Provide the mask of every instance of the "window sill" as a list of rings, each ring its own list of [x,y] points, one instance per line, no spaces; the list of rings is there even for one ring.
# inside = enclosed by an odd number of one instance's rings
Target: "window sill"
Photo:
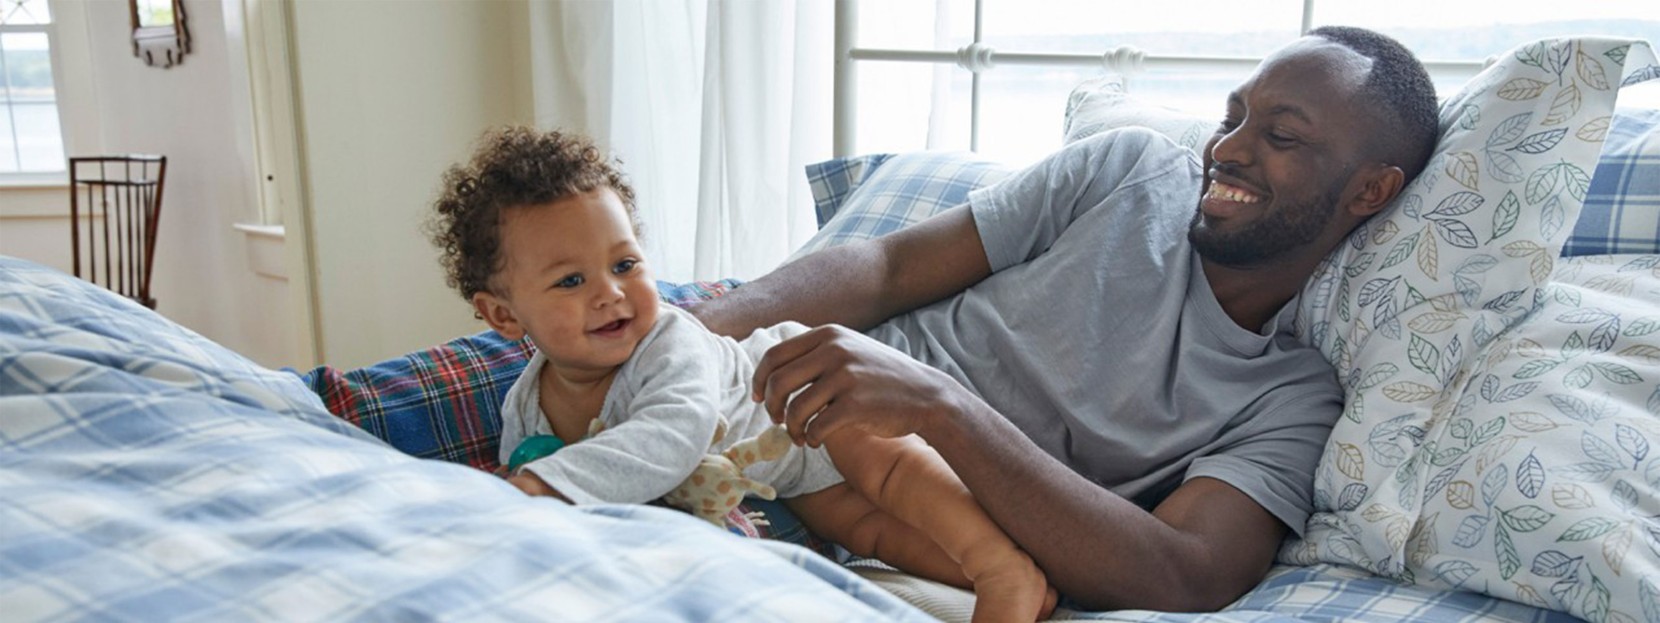
[[[21,190],[36,189],[61,190],[69,187],[69,181],[65,173],[49,173],[48,174],[30,175],[10,174],[0,175],[0,190]]]
[[[262,276],[283,281],[288,281],[287,265],[285,258],[285,228],[279,225],[268,225],[237,223],[232,226],[243,234],[246,240],[247,259],[250,270]]]

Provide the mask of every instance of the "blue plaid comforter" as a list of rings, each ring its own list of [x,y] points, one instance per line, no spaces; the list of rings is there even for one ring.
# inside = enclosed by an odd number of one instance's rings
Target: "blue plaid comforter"
[[[924,620],[923,615],[843,569],[796,546],[732,537],[682,513],[642,506],[570,507],[552,500],[527,498],[500,480],[470,467],[408,457],[325,411],[318,398],[290,374],[270,371],[123,299],[47,268],[0,256],[0,617],[8,621],[94,619],[191,621],[387,619],[544,620]]]

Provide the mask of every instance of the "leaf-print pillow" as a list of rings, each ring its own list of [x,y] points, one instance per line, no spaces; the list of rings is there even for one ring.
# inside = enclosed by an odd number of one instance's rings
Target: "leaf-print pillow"
[[[1378,423],[1368,443],[1398,447],[1403,438],[1417,444],[1414,472],[1421,476],[1421,505],[1411,522],[1389,518],[1385,528],[1407,535],[1398,576],[1428,585],[1462,588],[1569,613],[1591,621],[1660,621],[1660,255],[1604,255],[1565,259],[1552,282],[1540,289],[1540,303],[1532,316],[1497,338],[1473,363],[1461,386],[1437,398],[1449,405],[1422,426],[1401,414]],[[1371,568],[1380,566],[1331,514],[1312,522],[1308,540],[1287,549],[1287,558],[1303,561],[1339,560]],[[1363,494],[1364,483],[1348,483],[1330,502],[1365,516],[1389,517],[1389,511]]]
[[[1304,291],[1299,312],[1300,334],[1332,360],[1346,389],[1346,405],[1316,475],[1316,514],[1310,521],[1344,536],[1323,553],[1391,577],[1410,577],[1405,548],[1419,521],[1437,470],[1438,448],[1428,442],[1449,433],[1474,361],[1496,337],[1536,309],[1538,288],[1548,280],[1564,239],[1581,206],[1613,108],[1618,87],[1660,74],[1647,43],[1599,38],[1540,40],[1508,53],[1441,104],[1442,136],[1430,164],[1389,210],[1361,227],[1323,264]]]

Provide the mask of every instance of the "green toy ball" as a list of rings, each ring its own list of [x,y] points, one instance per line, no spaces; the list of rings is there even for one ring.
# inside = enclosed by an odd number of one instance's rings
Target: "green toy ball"
[[[511,454],[508,466],[509,472],[517,471],[523,465],[550,455],[566,445],[564,441],[557,436],[549,435],[533,435],[523,440]]]

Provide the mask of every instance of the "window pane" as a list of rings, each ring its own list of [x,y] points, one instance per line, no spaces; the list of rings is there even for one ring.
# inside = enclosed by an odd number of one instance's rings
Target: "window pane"
[[[896,49],[955,49],[972,40],[973,0],[864,0],[858,3],[859,25],[855,46],[863,48]]]
[[[12,98],[44,97],[51,98],[54,94],[48,38],[45,33],[7,33],[0,36],[0,52],[3,52]]]
[[[46,24],[51,22],[51,16],[47,0],[0,0],[0,25],[31,25]]]
[[[10,105],[0,98],[0,174],[18,172],[18,166],[16,142],[12,130]]]
[[[16,102],[12,103],[18,147],[22,159],[19,170],[26,172],[48,172],[64,170],[66,162],[62,144],[58,113],[55,100]]]
[[[858,153],[911,151],[929,148],[949,148],[942,145],[928,145],[936,70],[941,77],[955,73],[969,73],[954,66],[923,63],[863,61],[858,64],[858,81],[856,147]]]
[[[1301,23],[1302,3],[1294,0],[1184,0],[1176,10],[1170,2],[1111,2],[1100,0],[984,0],[984,40],[994,48],[1007,51],[1104,52],[1117,45],[1132,45],[1152,55],[1262,56],[1296,37]]]
[[[45,172],[64,170],[65,163],[47,35],[43,33],[0,33],[0,54],[4,55],[6,79],[10,87],[3,100],[10,108],[8,119],[10,125],[5,138],[12,150],[6,156],[11,164],[10,171]]]
[[[1559,0],[1400,0],[1388,3],[1325,1],[1316,3],[1313,22],[1316,26],[1330,24],[1351,25],[1374,29],[1396,38],[1425,60],[1481,60],[1536,39],[1581,33],[1642,38],[1651,42],[1660,42],[1660,21],[1654,0],[1581,0],[1573,2],[1571,11]]]

